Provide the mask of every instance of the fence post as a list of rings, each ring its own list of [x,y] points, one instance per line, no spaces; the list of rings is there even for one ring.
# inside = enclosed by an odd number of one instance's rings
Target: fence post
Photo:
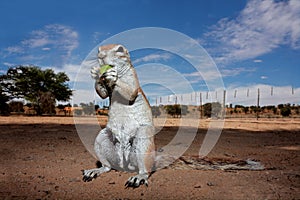
[[[200,119],[202,119],[202,94],[200,91],[200,95],[199,99],[200,103],[199,102],[200,106],[199,108],[200,110]]]
[[[257,100],[257,107],[256,118],[258,121],[259,115],[259,105],[260,101],[259,103],[260,99],[260,91],[258,87]]]
[[[226,101],[226,90],[224,90],[223,97],[223,105],[222,118],[223,120],[225,117],[226,109],[225,105]]]

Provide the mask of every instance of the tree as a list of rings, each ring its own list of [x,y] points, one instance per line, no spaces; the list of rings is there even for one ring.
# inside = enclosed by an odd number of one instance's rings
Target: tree
[[[9,97],[4,91],[1,85],[0,86],[0,115],[7,115],[9,112],[9,108],[7,102],[8,102],[10,98]]]
[[[187,108],[186,106],[184,110],[182,110],[182,107],[178,104],[174,104],[176,105],[166,105],[164,108],[168,114],[175,118],[175,117],[179,118],[177,117],[181,117],[181,116],[186,114],[187,112]],[[185,112],[182,112],[183,111]]]
[[[41,113],[46,114],[54,114],[56,113],[55,108],[55,96],[50,92],[42,92],[40,98],[40,100],[39,100],[41,107],[40,105]]]
[[[219,102],[215,102],[211,103],[207,103],[203,105],[203,108],[204,116],[209,117],[217,117],[221,114],[222,106]]]
[[[279,104],[277,107],[279,108],[277,109],[281,109],[285,106],[283,104]]]
[[[249,111],[249,107],[247,106],[243,108],[244,113],[247,114]]]
[[[36,66],[16,66],[18,67],[10,68],[7,72],[6,78],[6,82],[9,83],[7,88],[11,98],[24,98],[32,103],[38,115],[45,113],[50,114],[54,114],[55,101],[65,101],[69,100],[72,94],[72,91],[66,83],[69,79],[67,75],[63,72],[56,73],[51,69],[42,70]]]
[[[0,75],[0,115],[8,115],[9,113],[9,107],[7,103],[10,99],[11,99],[9,94],[9,90],[11,83],[10,84],[7,80],[7,75]]]
[[[280,109],[281,116],[282,115],[284,117],[288,117],[291,113],[291,108],[288,106],[286,106]]]
[[[211,103],[207,103],[203,105],[203,112],[204,116],[209,117],[211,117],[212,104]]]
[[[275,106],[272,108],[273,114],[277,114],[277,108]]]
[[[251,111],[253,111],[255,113],[259,113],[261,110],[261,108],[256,106],[250,106]]]

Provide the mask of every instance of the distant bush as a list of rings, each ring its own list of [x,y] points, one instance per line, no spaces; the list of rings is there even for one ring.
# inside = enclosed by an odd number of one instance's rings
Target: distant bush
[[[284,117],[288,117],[291,113],[291,108],[287,106],[280,109],[281,116],[282,115]]]
[[[176,104],[174,105],[167,105],[163,108],[166,110],[167,114],[168,114],[175,118],[175,117],[179,118],[177,117],[181,117],[181,109],[180,105]]]
[[[211,103],[207,103],[203,105],[203,108],[204,116],[209,117],[217,117],[221,114],[222,106],[219,102],[215,102]]]
[[[167,114],[168,114],[175,118],[176,117],[178,118],[182,116],[182,115],[186,115],[188,112],[188,106],[184,105],[174,104],[176,105],[168,105],[164,106],[165,111],[166,109]]]

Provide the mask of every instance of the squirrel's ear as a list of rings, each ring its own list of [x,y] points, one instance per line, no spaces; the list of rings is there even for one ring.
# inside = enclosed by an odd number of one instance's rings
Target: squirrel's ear
[[[125,51],[124,47],[120,45],[116,47],[116,52],[119,52],[124,53]]]

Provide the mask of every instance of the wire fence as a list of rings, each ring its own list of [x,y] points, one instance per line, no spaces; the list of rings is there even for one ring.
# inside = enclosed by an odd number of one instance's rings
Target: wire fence
[[[229,104],[237,105],[252,106],[250,105],[260,106],[286,104],[288,103],[298,105],[300,104],[300,88],[286,87],[264,86],[263,87],[253,88],[242,88],[225,90],[207,91],[201,91],[185,94],[174,94],[162,96],[152,97],[149,98],[151,105],[171,105],[175,104],[188,105],[202,105],[207,103],[218,102],[225,105],[231,105]]]

